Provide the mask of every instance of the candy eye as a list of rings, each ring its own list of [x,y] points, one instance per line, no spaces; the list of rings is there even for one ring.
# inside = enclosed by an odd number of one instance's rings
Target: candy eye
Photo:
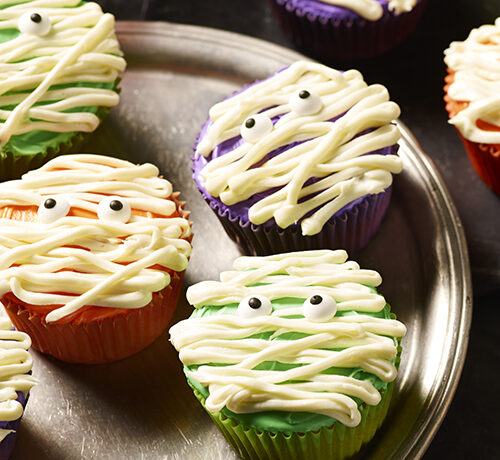
[[[270,118],[263,114],[255,114],[245,120],[241,127],[241,135],[244,140],[249,143],[255,143],[265,136],[271,132],[273,128],[273,124]]]
[[[58,219],[67,215],[70,209],[70,205],[68,201],[62,197],[47,197],[44,201],[39,207],[38,212],[38,217],[40,222],[45,223],[50,223]]]
[[[260,295],[255,295],[244,298],[239,304],[237,310],[239,315],[245,318],[251,318],[264,315],[269,315],[272,311],[272,305],[269,299],[264,296]]]
[[[303,89],[296,92],[290,97],[289,104],[292,110],[299,115],[305,116],[317,114],[322,108],[323,104],[319,96],[307,90]]]
[[[327,295],[319,295],[317,294],[310,297],[304,302],[303,307],[303,312],[305,317],[309,320],[315,322],[325,322],[333,318],[337,310],[337,306],[335,300],[331,297]]]
[[[102,199],[99,203],[97,212],[99,219],[108,220],[118,221],[123,223],[127,222],[130,218],[131,214],[131,209],[129,203],[124,198],[115,196],[110,196]]]
[[[21,16],[18,21],[18,26],[19,30],[23,33],[40,36],[45,36],[50,32],[51,28],[51,22],[48,16],[42,12],[32,11],[28,11]]]

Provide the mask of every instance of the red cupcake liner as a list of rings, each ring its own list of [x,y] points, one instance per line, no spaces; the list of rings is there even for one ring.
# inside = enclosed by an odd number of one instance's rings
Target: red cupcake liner
[[[263,225],[256,225],[247,221],[243,222],[237,217],[231,215],[230,208],[221,209],[219,205],[203,193],[204,198],[216,214],[230,238],[239,245],[243,252],[248,255],[268,255],[286,252],[316,249],[345,249],[350,254],[362,248],[367,244],[379,227],[389,205],[392,190],[392,186],[377,195],[369,195],[349,211],[335,217],[326,223],[318,234],[310,236],[303,236],[299,224],[283,229],[276,225],[268,228]]]
[[[11,294],[4,295],[1,300],[12,322],[17,329],[25,332],[32,338],[32,347],[43,353],[51,355],[60,360],[73,363],[94,364],[118,361],[134,354],[150,345],[166,328],[174,312],[182,284],[183,274],[174,272],[169,286],[158,292],[154,293],[152,301],[146,306],[142,308],[122,310],[117,315],[95,321],[76,324],[72,323],[66,324],[46,323],[44,317],[33,315]]]
[[[11,293],[5,294],[0,300],[16,329],[25,332],[31,337],[32,347],[43,353],[51,355],[62,361],[85,364],[96,364],[114,362],[130,356],[142,350],[156,340],[167,327],[176,308],[184,276],[184,272],[172,272],[170,284],[161,291],[153,293],[151,302],[142,308],[130,309],[117,309],[115,314],[93,320],[73,321],[66,323],[45,323],[46,314],[40,315],[29,311],[29,305],[24,304]],[[191,212],[184,209],[185,202],[179,200],[180,192],[175,192],[168,198],[175,202],[178,214],[187,220]],[[191,243],[192,235],[187,240]]]
[[[464,137],[456,127],[459,136],[464,146],[470,161],[474,169],[478,175],[488,187],[498,194],[500,194],[500,150],[497,145],[472,142]],[[467,106],[466,102],[455,101],[447,94],[449,86],[454,82],[454,72],[447,68],[448,73],[445,78],[445,83],[444,90],[445,94],[444,99],[446,103],[445,107],[448,113],[450,118],[454,117],[461,109]]]
[[[382,54],[402,42],[415,28],[427,4],[427,0],[419,0],[411,12],[403,13],[398,15],[385,11],[383,17],[376,21],[369,21],[363,18],[355,19],[326,18],[306,13],[302,10],[294,7],[286,0],[269,0],[273,10],[285,32],[292,41],[307,54],[326,60],[351,60],[371,58]]]

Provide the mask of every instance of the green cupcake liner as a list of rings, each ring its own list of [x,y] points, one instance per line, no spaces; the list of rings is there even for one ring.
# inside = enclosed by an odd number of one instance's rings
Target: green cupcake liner
[[[362,418],[360,424],[355,427],[348,427],[338,422],[331,426],[322,428],[317,431],[290,434],[265,432],[259,431],[253,428],[244,426],[235,420],[224,415],[220,412],[210,413],[205,406],[205,397],[192,386],[195,395],[224,436],[242,458],[252,460],[261,460],[265,459],[274,460],[339,460],[350,457],[358,452],[364,444],[371,440],[387,415],[395,382],[391,382],[381,394],[381,402],[376,406],[370,406],[363,404],[360,408]]]
[[[0,181],[18,179],[26,172],[40,167],[47,162],[59,155],[64,154],[79,153],[82,147],[95,131],[89,133],[75,132],[74,136],[68,141],[60,144],[56,147],[50,147],[35,154],[28,154],[22,155],[0,148]],[[99,107],[95,114],[99,119],[101,124],[110,112],[111,107]],[[118,77],[115,81],[113,90],[118,94],[122,91],[118,86],[122,78]]]

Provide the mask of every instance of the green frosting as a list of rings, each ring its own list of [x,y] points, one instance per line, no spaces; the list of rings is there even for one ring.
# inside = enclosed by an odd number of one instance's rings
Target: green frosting
[[[235,413],[224,407],[221,411],[224,415],[237,421],[243,425],[261,431],[289,433],[315,431],[335,424],[336,419],[321,414],[301,412],[269,411],[254,413]],[[332,367],[322,373],[349,376],[357,379],[371,382],[379,392],[385,390],[390,384],[383,381],[376,376],[359,368],[344,368]],[[238,305],[234,303],[222,307],[216,306],[204,306],[197,309],[192,313],[191,318],[196,318],[222,314],[231,314],[236,315]],[[291,298],[283,298],[272,301],[273,310],[277,310],[301,306],[305,299]],[[287,370],[298,365],[280,363],[275,361],[267,361],[258,366],[257,369],[274,370]],[[394,317],[390,312],[390,306],[386,305],[380,312],[374,313],[363,312],[364,315],[380,318],[393,319]],[[210,395],[208,388],[187,377],[190,384],[206,398]],[[301,333],[287,333],[275,338],[275,340],[296,340],[306,335]],[[336,312],[337,317],[342,316],[357,315],[358,311],[353,311]],[[256,338],[262,338],[269,339],[271,332],[254,336]],[[185,366],[184,370],[194,370],[199,366]],[[357,398],[353,398],[360,407],[363,402]],[[396,363],[398,356],[391,362]],[[398,345],[398,341],[394,339],[395,344]],[[342,349],[333,349],[337,352]],[[377,292],[374,288],[370,290]]]
[[[3,158],[8,154],[14,155],[29,156],[50,150],[57,151],[62,144],[68,144],[79,132],[66,132],[62,133],[38,130],[34,130],[23,134],[13,135],[10,139],[4,146],[0,147],[0,153]],[[117,91],[116,82],[101,83],[83,82],[64,85],[53,85],[50,90],[72,87],[83,87],[107,89]],[[21,32],[17,29],[0,29],[0,44],[9,41],[17,37]],[[85,106],[71,109],[65,112],[90,112],[99,116],[104,115],[108,112],[103,110],[98,106]],[[0,109],[12,109],[12,106],[2,106]],[[43,102],[33,104],[36,106],[43,105]],[[86,2],[81,2],[74,7],[80,6]],[[3,95],[15,94],[13,92],[8,92]]]

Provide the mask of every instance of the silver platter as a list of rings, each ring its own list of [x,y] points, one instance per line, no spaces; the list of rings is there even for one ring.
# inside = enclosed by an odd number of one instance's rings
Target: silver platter
[[[362,454],[374,459],[420,458],[433,438],[451,402],[465,358],[472,311],[470,272],[463,229],[442,178],[406,127],[400,123],[403,134],[400,153],[406,169],[396,180],[390,209],[378,233],[367,249],[352,257],[364,267],[378,270],[384,278],[381,290],[408,329],[403,345],[402,365],[390,411],[384,425]],[[118,24],[118,34],[129,66],[123,77],[121,102],[93,138],[86,151],[97,153],[122,153],[134,162],[154,162],[181,193],[192,212],[195,235],[193,256],[185,278],[185,286],[206,279],[215,279],[220,271],[228,268],[239,253],[197,191],[191,179],[189,161],[191,146],[210,106],[246,83],[264,77],[299,58],[295,52],[255,39],[211,29],[162,23],[124,22]],[[34,374],[40,382],[33,390],[19,433],[13,459],[191,459],[229,459],[238,458],[199,405],[187,385],[176,353],[165,332],[151,347],[133,357],[110,365],[87,366],[66,364],[34,352]],[[192,309],[186,304],[183,291],[174,321],[187,317]]]

